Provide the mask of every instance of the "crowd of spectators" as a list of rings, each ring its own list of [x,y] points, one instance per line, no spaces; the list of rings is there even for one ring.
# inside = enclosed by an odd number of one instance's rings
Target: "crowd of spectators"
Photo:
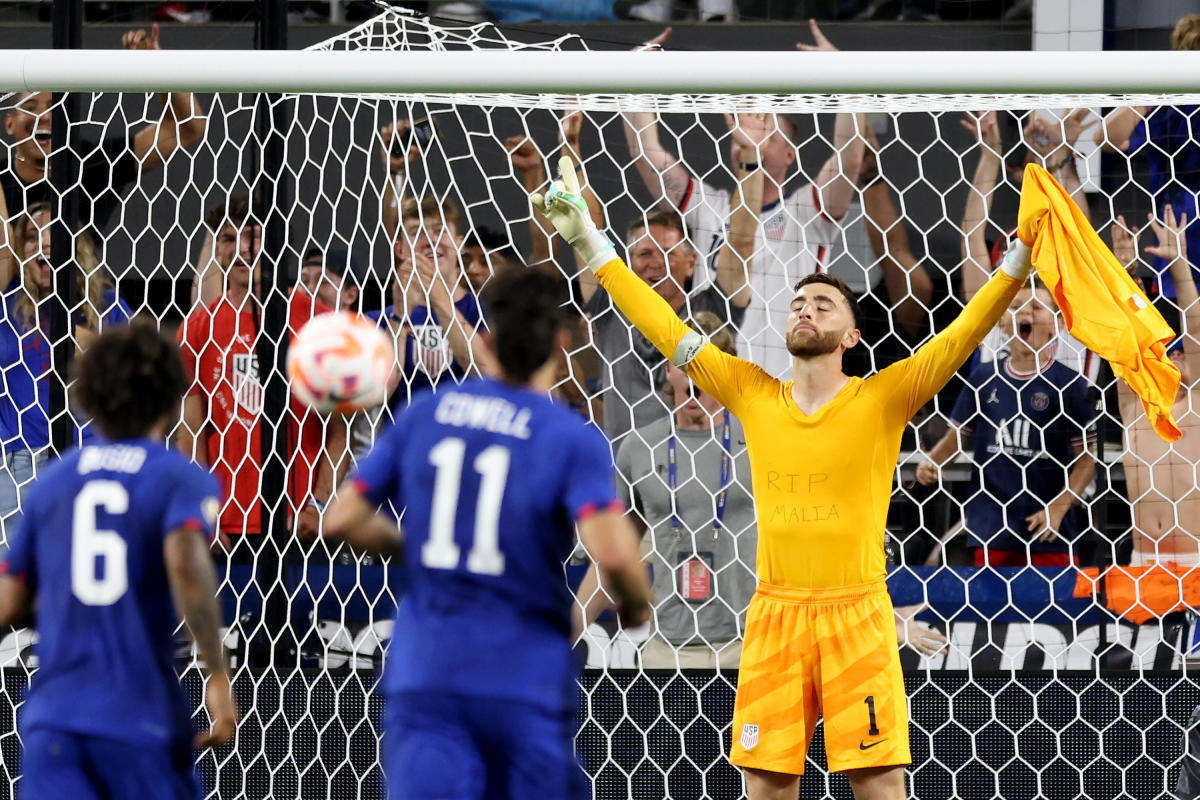
[[[373,145],[388,176],[379,200],[379,224],[391,245],[383,308],[364,304],[363,270],[346,249],[304,246],[287,306],[291,333],[316,314],[335,309],[362,312],[396,340],[397,378],[385,408],[350,421],[322,419],[294,401],[287,420],[289,525],[299,543],[318,535],[322,511],[355,452],[420,389],[440,390],[496,368],[479,338],[487,332],[478,295],[491,276],[508,269],[543,269],[562,278],[563,296],[580,314],[575,346],[562,360],[557,397],[608,433],[629,509],[641,528],[658,600],[656,627],[642,654],[647,665],[720,666],[736,664],[739,625],[754,584],[755,522],[741,424],[663,358],[615,307],[588,270],[561,257],[546,222],[528,208],[511,208],[511,219],[528,218],[531,247],[520,253],[509,234],[471,223],[469,210],[410,178],[434,128],[423,120],[396,119],[379,129]],[[782,323],[797,279],[824,270],[843,277],[863,299],[863,341],[846,359],[853,375],[882,369],[911,352],[931,331],[936,307],[969,299],[996,267],[1015,220],[992,220],[992,197],[1007,180],[1003,154],[1014,149],[1051,170],[1086,213],[1090,204],[1074,165],[1089,112],[1025,115],[1019,141],[1005,144],[996,112],[965,114],[977,161],[960,213],[961,263],[938,265],[916,255],[881,157],[886,129],[876,130],[863,114],[842,112],[828,122],[827,153],[816,163],[801,162],[796,120],[785,114],[728,115],[726,164],[701,176],[692,171],[687,153],[668,148],[656,113],[624,114],[624,143],[652,204],[629,220],[615,220],[587,174],[601,162],[585,149],[585,114],[563,113],[556,148],[544,153],[527,134],[502,141],[515,179],[528,192],[543,187],[557,155],[571,156],[595,223],[618,240],[633,271],[723,350],[740,355],[785,381],[791,369]],[[931,489],[925,500],[964,509],[945,529],[928,531],[931,544],[918,560],[980,566],[1063,566],[1081,563],[1083,538],[1106,536],[1087,509],[1095,472],[1095,424],[1102,383],[1094,357],[1069,335],[1047,289],[1031,284],[971,362],[954,402],[926,410],[923,437],[910,432],[905,449],[919,453],[915,479]],[[1194,237],[1200,141],[1189,126],[1195,108],[1119,108],[1094,127],[1098,143],[1148,158],[1154,244],[1139,252],[1139,230],[1118,217],[1110,232],[1114,249],[1184,332],[1172,355],[1185,376],[1177,414],[1186,437],[1171,447],[1155,438],[1132,395],[1121,388],[1117,404],[1124,433],[1124,474],[1133,517],[1129,562],[1200,563],[1200,520],[1194,469],[1200,452],[1191,440],[1191,376],[1200,374],[1196,283],[1187,256]],[[193,382],[174,439],[178,447],[216,474],[229,496],[220,519],[221,545],[233,555],[254,552],[261,529],[263,391],[257,349],[264,210],[248,195],[228,194],[207,210],[192,296],[177,337]],[[31,93],[6,112],[9,160],[0,170],[0,212],[9,222],[10,247],[0,253],[4,316],[0,329],[4,389],[0,410],[6,462],[0,482],[0,516],[7,531],[19,516],[23,491],[49,453],[51,364],[47,307],[52,275],[49,232],[59,210],[50,182],[50,95]],[[93,233],[108,224],[124,190],[205,135],[205,112],[191,94],[164,95],[160,121],[104,139],[82,157],[73,264],[81,300],[73,318],[74,342],[82,349],[104,326],[124,323],[133,313],[112,288]],[[1182,20],[1172,43],[1192,49],[1200,38],[1200,16]],[[944,466],[955,458],[969,461],[973,478],[964,487],[946,480]],[[939,644],[912,627],[910,608],[897,623],[903,638],[925,649]],[[125,35],[127,48],[158,48],[157,30]],[[959,273],[957,298],[940,296],[947,272]],[[814,22],[812,50],[835,49]],[[601,610],[600,600],[582,611],[581,625]]]

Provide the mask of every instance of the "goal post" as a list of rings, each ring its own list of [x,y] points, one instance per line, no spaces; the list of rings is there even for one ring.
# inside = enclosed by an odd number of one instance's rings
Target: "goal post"
[[[374,689],[406,581],[402,567],[299,536],[299,518],[323,501],[322,470],[335,482],[414,391],[450,389],[477,366],[435,318],[415,254],[432,261],[455,286],[462,331],[480,330],[478,294],[497,270],[534,265],[561,273],[578,325],[556,396],[610,434],[623,492],[647,529],[642,551],[656,583],[655,622],[631,632],[606,615],[587,627],[578,644],[582,661],[579,749],[597,799],[741,797],[741,774],[726,761],[745,607],[755,582],[755,521],[741,429],[681,430],[663,362],[585,280],[567,248],[545,234],[527,195],[553,178],[562,153],[577,160],[600,221],[623,255],[684,309],[713,316],[712,339],[778,373],[782,310],[796,279],[819,269],[841,277],[861,299],[865,340],[847,358],[863,374],[905,357],[956,315],[1016,226],[1018,167],[1030,160],[1099,188],[1087,200],[1093,225],[1137,270],[1176,329],[1186,318],[1153,255],[1147,213],[1162,215],[1164,194],[1197,177],[1175,167],[1200,144],[1188,126],[1200,98],[1200,56],[1195,53],[596,52],[582,36],[520,42],[492,25],[460,25],[392,10],[306,51],[0,51],[0,117],[27,122],[42,113],[29,93],[74,92],[80,109],[67,142],[81,163],[75,264],[80,338],[135,315],[177,330],[194,360],[215,338],[184,322],[225,292],[224,274],[263,245],[254,203],[239,217],[230,199],[270,185],[293,201],[270,211],[278,246],[266,254],[297,288],[262,287],[277,307],[313,296],[369,312],[396,338],[401,382],[390,408],[352,420],[346,448],[330,454],[331,427],[290,404],[283,420],[264,420],[262,390],[279,368],[255,362],[254,335],[285,347],[291,321],[261,319],[242,345],[221,339],[209,367],[234,389],[221,395],[199,365],[194,378],[213,446],[233,448],[235,426],[275,425],[288,442],[285,497],[234,494],[222,519],[253,518],[260,503],[286,510],[296,535],[264,543],[248,528],[229,531],[233,554],[219,554],[225,635],[244,718],[235,747],[199,757],[211,798],[380,797],[381,701]],[[1064,334],[1062,317],[1043,307],[1029,334],[1060,371],[998,425],[984,426],[989,410],[1031,378],[1010,360],[1024,332],[1016,318],[913,420],[903,439],[887,524],[889,575],[912,718],[911,788],[915,797],[1159,797],[1170,793],[1184,758],[1180,740],[1199,698],[1200,630],[1195,618],[1191,486],[1171,483],[1194,458],[1182,447],[1152,449],[1139,438],[1108,372]],[[971,522],[981,500],[1008,511],[1041,486],[1026,474],[1066,485],[1101,428],[1094,484],[1077,490],[1063,566],[1035,565],[1052,543],[1005,539],[1027,562],[977,567],[970,559],[988,535]],[[57,202],[8,161],[0,175],[26,184],[10,214],[20,268],[5,289],[6,324],[35,339],[44,290],[40,240]],[[36,666],[35,633],[0,634],[0,800],[17,788],[20,701]],[[42,467],[41,419],[18,413],[0,476],[17,498]],[[1118,106],[1138,109],[1096,175],[1071,144],[1095,139],[1101,113]],[[1170,564],[1180,603],[1139,596],[1114,611],[1115,597],[1152,561]],[[845,779],[827,775],[819,728],[801,791],[803,798],[847,797]],[[919,471],[950,426],[988,432],[983,448],[965,443],[928,482]],[[204,131],[188,140],[185,115],[164,109],[158,93],[195,93]],[[54,367],[10,352],[4,380],[34,385]],[[1127,533],[1151,511],[1179,521],[1166,537]],[[180,640],[179,663],[203,723],[195,656]],[[37,125],[15,125],[8,152],[39,145]],[[1068,562],[1078,555],[1080,568],[1113,569],[1097,594]],[[0,544],[12,536],[19,501],[0,508]],[[992,467],[1021,462],[1016,484],[991,484]],[[1155,139],[1157,108],[1177,115],[1171,138]],[[563,568],[572,587],[581,583],[587,559],[579,552]],[[766,168],[758,201],[740,163]],[[180,126],[150,147],[137,134],[161,125]],[[267,174],[266,143],[282,148],[277,174]],[[1133,246],[1118,231],[1142,228]]]
[[[329,93],[677,94],[1020,95],[1043,94],[1194,95],[1200,90],[1192,76],[1200,66],[1200,53],[1176,51],[993,51],[981,63],[978,52],[954,51],[788,52],[784,51],[668,52],[496,50],[395,51],[330,49],[299,51],[139,51],[73,50],[67,59],[51,50],[9,50],[0,55],[0,90],[153,92],[182,90]]]

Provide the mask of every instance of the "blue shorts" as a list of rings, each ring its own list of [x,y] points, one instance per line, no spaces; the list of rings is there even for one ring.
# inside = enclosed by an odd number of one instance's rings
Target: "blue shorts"
[[[86,734],[39,728],[23,733],[24,751],[22,776],[17,786],[20,798],[77,798],[81,800],[163,798],[170,800],[199,800],[202,796],[194,768],[194,753],[189,741],[155,744],[124,741]]]
[[[389,800],[559,800],[580,800],[590,797],[586,777],[575,756],[574,739],[579,727],[573,713],[556,714],[526,703],[433,693],[399,693],[387,697],[382,746]]]

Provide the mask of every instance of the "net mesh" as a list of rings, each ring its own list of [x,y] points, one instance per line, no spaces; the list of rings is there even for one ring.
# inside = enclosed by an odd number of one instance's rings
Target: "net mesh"
[[[136,315],[177,331],[195,381],[173,439],[232,483],[218,549],[222,606],[243,720],[235,746],[200,756],[210,797],[379,797],[380,700],[372,693],[405,579],[400,568],[314,539],[320,500],[415,390],[451,386],[479,366],[470,338],[481,328],[477,295],[492,273],[529,264],[562,275],[580,322],[556,395],[607,431],[655,585],[655,623],[626,631],[604,613],[583,632],[579,748],[596,797],[731,797],[743,794],[741,775],[726,762],[745,609],[755,584],[755,523],[745,442],[737,419],[729,421],[730,479],[722,492],[723,414],[688,406],[688,385],[675,379],[530,209],[527,192],[544,186],[562,153],[575,158],[594,201],[593,214],[639,273],[726,347],[787,378],[784,318],[795,280],[820,269],[842,278],[861,299],[864,340],[847,355],[848,370],[863,375],[901,359],[952,319],[989,272],[1015,224],[1019,167],[1029,159],[1053,168],[1123,259],[1137,267],[1157,305],[1178,329],[1182,315],[1160,251],[1176,240],[1170,230],[1123,237],[1168,203],[1194,221],[1197,141],[1190,133],[1191,96],[293,95],[81,95],[71,151],[80,164],[75,342]],[[1189,564],[1197,563],[1194,444],[1159,444],[1109,370],[1065,333],[1061,315],[1035,291],[911,425],[903,438],[886,538],[912,722],[911,788],[917,797],[1163,797],[1187,765],[1181,742],[1200,694],[1188,671],[1196,637]],[[279,290],[254,285],[269,216],[285,228],[280,264],[296,281],[286,298],[291,328],[327,304],[361,308],[396,336],[401,382],[388,408],[343,423],[320,420],[293,403],[286,412],[287,491],[264,493],[255,440],[263,414],[265,366],[256,356],[262,321],[221,305],[225,292]],[[61,198],[31,167],[49,132],[48,95],[4,98],[13,136],[3,180],[18,259],[5,278],[4,537],[14,535],[24,493],[47,457],[48,422],[37,386],[56,381],[44,275],[55,265],[47,234]],[[524,42],[489,26],[448,26],[392,9],[318,48],[395,50],[588,49],[580,36]],[[18,629],[1,639],[0,796],[19,786],[17,713],[36,660],[33,632]],[[818,727],[801,796],[849,797],[846,779],[828,775]],[[1170,562],[1165,598],[1144,588],[1131,602],[1121,576],[1154,561]],[[1103,108],[1149,106],[1099,136],[1114,152],[1093,153]],[[1074,557],[1084,566],[1125,565],[1077,598]],[[455,291],[449,327],[427,314],[439,276]],[[284,512],[290,529],[276,538],[258,533],[260,503]],[[178,652],[203,725],[198,672],[189,646]],[[267,174],[266,132],[283,138],[282,171]],[[271,210],[255,202],[279,178],[292,200]],[[677,441],[679,474],[673,488],[666,472],[668,440]],[[1059,535],[1039,541],[1036,514],[1050,512]],[[563,567],[573,585],[587,569],[582,551]]]

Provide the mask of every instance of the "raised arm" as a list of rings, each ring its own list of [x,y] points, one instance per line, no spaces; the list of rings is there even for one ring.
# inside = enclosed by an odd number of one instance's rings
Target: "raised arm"
[[[611,242],[598,230],[588,214],[586,204],[581,196],[573,164],[568,157],[560,161],[561,179],[554,182],[545,196],[535,193],[530,202],[545,213],[561,236],[573,246],[617,306],[654,347],[677,366],[687,371],[700,387],[711,394],[736,415],[741,407],[750,376],[766,377],[762,371],[708,344],[702,335],[688,327],[666,301],[646,283],[635,275],[617,255]]]
[[[543,189],[546,182],[546,171],[542,155],[532,140],[524,136],[512,136],[505,139],[505,146],[508,153],[510,162],[520,178],[523,186],[527,193],[532,193]],[[540,212],[533,210],[530,216],[530,230],[532,246],[529,262],[530,266],[540,267],[551,263],[553,228]]]
[[[879,373],[877,377],[888,382],[895,382],[888,396],[896,401],[888,406],[909,419],[944,386],[1001,318],[1021,287],[1025,284],[1032,270],[1031,248],[1018,240],[1011,248],[1000,267],[967,304],[953,322],[923,345],[910,357],[894,364]]]
[[[1128,149],[1133,131],[1144,118],[1149,109],[1146,105],[1136,107],[1120,107],[1113,110],[1104,117],[1094,136],[1094,140],[1097,145],[1107,150],[1117,152],[1123,152]]]
[[[929,310],[932,306],[932,282],[926,269],[917,261],[911,250],[906,227],[900,219],[886,182],[878,179],[878,142],[868,128],[869,145],[864,161],[863,179],[865,186],[862,193],[866,227],[873,251],[881,260],[889,300],[892,304],[892,313],[906,335],[913,338],[920,338],[929,322]]]
[[[202,139],[206,129],[206,120],[203,107],[190,92],[177,92],[158,96],[163,106],[162,118],[139,131],[134,137],[133,148],[144,172],[160,166],[179,148],[188,149]],[[122,47],[131,50],[160,50],[159,34],[160,30],[158,23],[154,23],[149,31],[135,30],[125,33],[122,38]]]
[[[864,153],[865,142],[860,134],[866,129],[865,116],[860,114],[843,113],[836,116],[832,143],[833,153],[822,166],[815,184],[819,191],[822,211],[831,218],[838,219],[844,216],[855,193]],[[808,52],[835,52],[839,49],[823,34],[815,20],[809,19],[809,28],[815,44],[797,43],[796,49]]]
[[[1076,169],[1076,154],[1074,146],[1080,137],[1084,120],[1091,113],[1089,109],[1080,109],[1070,113],[1061,120],[1048,119],[1042,114],[1034,113],[1023,132],[1023,137],[1029,149],[1040,158],[1044,167],[1053,174],[1090,222],[1090,208]]]
[[[211,303],[221,296],[225,289],[224,283],[225,275],[213,258],[213,252],[216,236],[203,225],[204,234],[201,250],[196,263],[192,287],[192,304],[193,308],[198,305],[205,306]]]
[[[1176,289],[1176,301],[1183,313],[1182,343],[1185,361],[1193,383],[1200,379],[1200,299],[1198,295],[1194,270],[1188,258],[1186,232],[1189,220],[1185,213],[1176,218],[1172,205],[1168,204],[1163,209],[1164,219],[1161,223],[1149,214],[1149,223],[1157,239],[1156,245],[1146,248],[1146,253],[1167,260]]]
[[[607,225],[604,207],[594,190],[588,178],[581,147],[581,134],[584,117],[582,111],[565,111],[560,124],[560,158],[569,158],[575,163],[582,196],[587,206],[589,215],[598,230],[605,230]],[[579,253],[575,251],[575,260],[579,279],[580,303],[585,307],[598,287],[595,277],[582,260]]]
[[[719,252],[716,273],[717,285],[734,306],[743,307],[748,305],[752,297],[750,282],[762,210],[765,173],[761,167],[760,145],[770,137],[773,131],[766,114],[740,114],[736,119],[731,115],[726,115],[726,120],[734,139],[733,160],[737,184],[730,200],[729,233]]]
[[[635,167],[644,184],[651,194],[653,203],[677,209],[686,191],[691,175],[680,159],[662,146],[657,113],[651,112],[629,112],[622,115],[627,145]],[[670,35],[671,29],[667,28],[657,36],[634,50],[659,50]]]
[[[623,115],[627,144],[636,169],[644,184],[649,191],[654,204],[677,209],[687,189],[691,174],[680,159],[662,144],[657,115],[653,112],[628,112]]]
[[[197,748],[227,743],[233,736],[238,716],[231,692],[229,672],[220,635],[221,616],[217,598],[217,580],[208,545],[201,532],[191,529],[178,529],[168,534],[164,543],[164,558],[170,586],[179,615],[185,622],[207,671],[206,704],[211,723],[211,729],[198,735],[194,743]]]
[[[395,242],[398,233],[400,206],[407,187],[406,183],[409,167],[421,154],[414,138],[408,136],[411,125],[408,120],[398,119],[379,129],[380,158],[389,175],[381,195],[381,220],[389,241]]]
[[[979,157],[965,203],[961,225],[962,235],[962,292],[964,302],[969,301],[984,284],[992,272],[989,250],[986,241],[990,208],[1002,166],[1001,140],[996,112],[989,111],[977,116],[968,113],[960,124],[975,135],[979,142]]]

